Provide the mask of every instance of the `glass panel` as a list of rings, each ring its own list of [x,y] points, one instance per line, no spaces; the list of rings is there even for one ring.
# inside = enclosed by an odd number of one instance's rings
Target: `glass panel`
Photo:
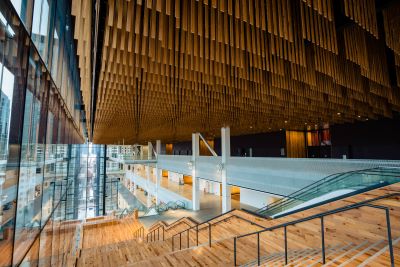
[[[20,18],[24,24],[28,32],[30,32],[31,26],[32,17],[33,3],[34,0],[11,0],[11,2],[14,7]]]
[[[1,253],[0,260],[0,266],[4,266],[11,265],[11,261],[13,246],[13,240],[15,221],[15,214],[19,167],[20,146],[21,138],[22,119],[23,117],[27,60],[28,56],[27,37],[26,33],[18,21],[12,7],[7,4],[7,1],[0,1],[0,109],[0,249]]]
[[[41,0],[36,0],[34,6],[34,12],[32,26],[32,31],[31,36],[32,40],[35,44],[38,49],[39,53],[47,66],[48,63],[48,57],[51,38],[51,22],[54,17],[53,13],[54,7],[54,3],[57,1]]]
[[[29,59],[29,66],[26,95],[25,108],[25,112],[22,141],[22,148],[20,168],[20,176],[18,188],[18,200],[16,220],[16,228],[14,252],[14,263],[17,264],[21,259],[21,253],[18,251],[23,251],[30,246],[38,234],[41,226],[42,195],[43,189],[42,185],[43,181],[43,170],[45,163],[44,157],[45,137],[45,127],[47,119],[47,110],[48,78],[42,71],[41,64],[38,60],[38,55],[31,48],[31,55]]]

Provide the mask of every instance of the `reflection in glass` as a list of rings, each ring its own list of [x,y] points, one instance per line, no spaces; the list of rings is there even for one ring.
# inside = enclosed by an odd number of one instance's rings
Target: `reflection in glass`
[[[33,0],[11,0],[11,2],[14,8],[22,21],[28,32],[30,31],[31,25],[33,5]]]
[[[46,119],[46,115],[42,106],[46,104],[46,76],[42,72],[41,67],[39,62],[35,61],[36,56],[34,51],[31,50],[31,56],[29,62],[29,66],[26,95],[22,141],[22,147],[19,182],[18,187],[18,195],[16,221],[16,228],[14,250],[14,262],[17,263],[21,260],[21,256],[18,250],[24,250],[30,246],[39,232],[41,225],[41,212],[42,190],[44,159],[44,130],[39,127],[45,123],[41,122]]]
[[[11,6],[6,5],[5,1],[0,1],[0,32],[5,33],[0,35],[0,249],[1,253],[0,260],[0,266],[6,266],[11,265],[15,219],[14,219],[16,204],[17,188],[19,171],[18,166],[19,162],[22,121],[26,74],[26,69],[28,50],[26,33],[20,25]]]

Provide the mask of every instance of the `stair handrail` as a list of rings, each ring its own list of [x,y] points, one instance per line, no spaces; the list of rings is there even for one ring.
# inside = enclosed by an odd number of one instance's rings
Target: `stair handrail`
[[[133,234],[135,238],[141,237],[143,240],[144,236],[144,228],[142,225],[140,228],[136,230]]]
[[[269,231],[271,231],[282,228],[284,229],[285,260],[285,265],[289,264],[288,263],[287,238],[287,227],[304,222],[316,219],[320,219],[321,223],[322,263],[324,264],[326,263],[325,252],[325,243],[324,234],[325,230],[324,225],[324,217],[338,213],[362,207],[369,207],[377,209],[381,209],[385,211],[386,219],[387,235],[389,246],[390,258],[391,262],[391,266],[394,267],[394,254],[393,249],[391,232],[390,215],[390,209],[385,206],[369,204],[379,200],[393,197],[400,196],[400,193],[392,193],[386,195],[380,196],[375,198],[362,201],[356,203],[331,210],[308,216],[304,218],[299,219],[284,223],[253,232],[233,237],[234,243],[234,266],[237,266],[237,240],[241,238],[250,236],[257,235],[257,257],[258,265],[260,265],[260,234]]]
[[[185,221],[182,220],[186,219],[191,221],[196,225],[200,223],[190,217],[181,217],[181,218],[168,225],[163,221],[159,221],[156,225],[151,227],[150,229],[152,229],[151,231],[147,233],[146,240],[148,243],[149,241],[149,236],[150,238],[150,242],[156,241],[156,230],[157,232],[157,240],[160,240],[159,236],[159,232],[161,228],[162,230],[162,240],[164,241],[166,227],[168,227],[168,229],[172,229],[170,228],[174,227],[179,224],[184,223],[190,227],[192,226]],[[155,227],[154,228],[154,229],[151,228]]]
[[[298,199],[294,196],[301,194],[299,193],[305,192],[311,188],[315,188],[317,185],[325,183],[329,181],[330,182],[336,181],[337,182],[345,178],[349,175],[356,173],[363,173],[361,172],[378,169],[380,168],[378,167],[374,168],[370,168],[364,169],[345,172],[339,173],[335,173],[327,176],[308,185],[288,195],[269,204],[264,207],[259,209],[254,212],[257,213],[261,213],[269,209],[273,208],[286,202],[293,201],[293,199]]]
[[[215,225],[223,221],[227,222],[226,221],[232,218],[237,218],[264,229],[265,227],[256,223],[255,222],[248,219],[242,217],[236,214],[232,214],[231,216],[223,218],[222,219],[215,222],[210,223],[210,222],[226,215],[229,213],[232,213],[238,209],[233,209],[231,210],[226,212],[219,215],[213,217],[199,224],[186,229],[176,234],[171,237],[172,247],[172,251],[174,251],[174,238],[179,235],[179,238],[180,250],[182,246],[182,234],[186,232],[187,234],[187,242],[189,246],[189,231],[195,228],[196,230],[196,246],[200,245],[199,244],[198,239],[198,232],[204,229],[208,228],[209,232],[209,236],[208,241],[210,247],[211,247],[212,239],[211,226]],[[203,225],[206,224],[203,228],[199,228],[199,226]],[[248,212],[244,210],[240,210],[246,213],[248,213]],[[254,213],[250,215],[254,216]]]
[[[196,223],[195,226],[190,226],[190,225],[186,223],[190,228],[184,230],[179,233],[175,234],[173,237],[188,230],[192,229],[200,225],[209,223],[209,222],[225,215],[236,210],[237,209],[233,209],[231,210],[213,217],[205,221],[200,223],[194,220],[190,217],[183,217],[175,221],[168,226],[171,226],[177,224],[175,223],[180,223],[180,221],[186,218],[187,219],[189,219]],[[157,229],[165,226],[159,226],[155,229],[154,229],[147,234],[147,238],[148,240],[148,236],[152,237],[152,235]],[[154,240],[151,238],[151,241],[157,241],[154,238]],[[163,242],[164,240],[164,232],[163,233]],[[161,221],[157,223],[161,223],[164,221]],[[163,229],[164,230],[165,232],[165,229]]]

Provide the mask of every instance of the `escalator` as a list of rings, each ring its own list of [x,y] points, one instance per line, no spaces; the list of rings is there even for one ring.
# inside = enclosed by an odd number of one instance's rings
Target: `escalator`
[[[272,218],[277,218],[314,207],[374,189],[399,182],[400,182],[400,168],[388,168],[379,167],[376,168],[339,173],[330,175],[299,190],[264,207],[253,212],[263,217]]]

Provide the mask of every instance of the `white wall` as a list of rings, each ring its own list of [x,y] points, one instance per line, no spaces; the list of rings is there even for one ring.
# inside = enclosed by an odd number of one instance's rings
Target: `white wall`
[[[168,172],[168,180],[170,180],[171,181],[179,184],[179,181],[182,180],[183,182],[183,174],[173,172],[169,171]]]
[[[214,194],[219,196],[220,194],[220,183],[208,181],[203,179],[200,179],[199,186],[199,190],[205,192],[205,193]]]
[[[257,208],[261,208],[276,200],[278,198],[275,196],[270,194],[264,193],[258,191],[242,188],[240,188],[240,202]]]

